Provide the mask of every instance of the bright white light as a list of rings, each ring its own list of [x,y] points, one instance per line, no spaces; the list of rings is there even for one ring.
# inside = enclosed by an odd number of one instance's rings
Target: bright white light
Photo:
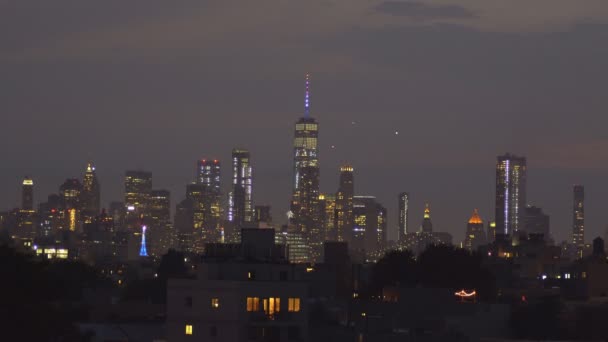
[[[542,281],[543,280],[547,279],[547,275],[542,275],[541,279],[542,277]]]

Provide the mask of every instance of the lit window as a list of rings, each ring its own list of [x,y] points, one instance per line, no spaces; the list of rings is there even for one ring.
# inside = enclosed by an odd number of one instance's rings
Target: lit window
[[[583,279],[587,277],[587,273],[586,272],[582,272],[581,276],[582,276]]]
[[[215,309],[219,308],[220,305],[219,298],[212,298],[211,301],[211,307]]]
[[[192,335],[193,333],[193,326],[188,324],[185,327],[185,334],[188,335]]]
[[[260,309],[259,301],[260,303],[259,297],[247,297],[247,311],[250,312],[259,311]]]
[[[280,312],[280,298],[274,297],[270,297],[272,298],[267,298],[263,299],[263,306],[264,312],[268,315],[273,315],[276,313]]]
[[[289,298],[288,301],[288,311],[291,312],[299,312],[300,310],[300,298]]]

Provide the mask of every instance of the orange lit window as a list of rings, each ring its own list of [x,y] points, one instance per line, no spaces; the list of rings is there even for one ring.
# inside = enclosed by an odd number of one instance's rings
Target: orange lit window
[[[288,311],[291,312],[299,312],[300,310],[300,298],[289,298],[288,301]]]
[[[219,298],[212,298],[211,301],[211,307],[215,309],[218,309],[220,305]]]
[[[247,310],[248,312],[259,311],[260,309],[260,302],[259,297],[247,297]]]

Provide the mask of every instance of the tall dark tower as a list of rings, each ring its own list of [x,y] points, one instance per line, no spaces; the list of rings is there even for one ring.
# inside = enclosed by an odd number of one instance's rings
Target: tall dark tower
[[[82,201],[83,214],[86,223],[91,222],[93,218],[99,214],[100,210],[100,189],[98,181],[96,176],[94,164],[88,162],[83,181],[83,186],[81,195]]]
[[[232,152],[233,176],[232,190],[229,194],[229,200],[228,219],[232,224],[238,236],[240,230],[247,223],[253,222],[253,217],[254,211],[252,197],[252,167],[250,161],[250,154],[247,150],[235,148]]]
[[[405,239],[408,232],[408,215],[409,199],[409,195],[406,191],[399,194],[398,208],[399,212],[399,222],[398,238],[401,242]]]
[[[574,246],[576,246],[579,256],[584,247],[584,186],[580,185],[575,185],[573,189],[573,221],[572,242]]]
[[[353,208],[354,186],[354,170],[352,166],[348,165],[343,165],[340,169],[340,174],[339,187],[336,194],[335,207],[335,222],[334,226],[336,235],[334,240],[352,242],[353,232]]]
[[[497,157],[496,174],[495,221],[496,221],[496,233],[501,234],[510,235],[524,228],[524,213],[526,205],[526,158],[513,155],[508,153]]]
[[[310,116],[310,83],[309,76],[307,73],[306,80],[304,111],[304,115],[296,122],[294,136],[294,175],[293,192],[290,209],[292,214],[291,218],[291,222],[295,227],[297,232],[304,234],[311,243],[320,245],[323,239],[319,211],[319,177],[318,144],[318,124],[316,120]]]
[[[33,190],[34,184],[32,179],[28,176],[26,176],[23,181],[22,184],[22,202],[21,209],[24,210],[29,211],[33,210],[33,206],[34,200]]]

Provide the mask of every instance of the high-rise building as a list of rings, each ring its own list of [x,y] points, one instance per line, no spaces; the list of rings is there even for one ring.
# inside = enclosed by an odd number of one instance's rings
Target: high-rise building
[[[30,177],[26,176],[23,181],[22,184],[22,202],[21,209],[24,210],[33,210],[34,206],[34,193],[33,195],[34,189],[34,185],[33,181]]]
[[[543,235],[543,237],[547,242],[550,238],[550,219],[548,215],[544,214],[542,208],[534,206],[526,206],[524,213],[524,231],[528,234],[532,234]]]
[[[190,211],[192,218],[191,220],[192,224],[192,238],[193,248],[195,252],[200,253],[204,252],[204,244],[212,241],[211,236],[212,232],[208,230],[205,224],[206,215],[205,200],[205,193],[206,189],[203,184],[193,183],[186,186],[186,196],[187,204],[191,206]]]
[[[150,198],[150,225],[147,232],[147,243],[149,247],[149,253],[153,256],[160,256],[165,254],[168,250],[174,246],[175,235],[173,227],[171,223],[170,208],[170,192],[166,190],[152,190]]]
[[[272,224],[271,207],[270,205],[256,205],[255,208],[255,213],[254,218],[255,216],[255,221],[258,225],[261,223]]]
[[[496,226],[496,232],[501,234],[510,235],[524,228],[524,222],[523,218],[526,205],[526,158],[513,155],[508,153],[497,157],[496,174],[495,218]]]
[[[95,171],[95,167],[92,163],[88,163],[83,180],[83,185],[81,197],[83,214],[84,220],[86,223],[90,223],[94,217],[98,215],[100,211],[100,189],[98,181],[96,175]]]
[[[409,199],[409,195],[406,191],[399,194],[398,209],[399,207],[399,223],[398,238],[401,242],[407,236],[408,230],[408,215]]]
[[[320,221],[322,226],[323,232],[322,231],[324,241],[337,241],[337,235],[335,230],[336,216],[336,196],[333,194],[319,194],[319,205]]]
[[[304,116],[299,119],[295,125],[294,138],[294,169],[293,192],[290,209],[291,211],[291,223],[295,227],[296,231],[302,234],[312,243],[318,244],[320,250],[323,238],[318,205],[319,195],[319,178],[318,141],[318,130],[319,126],[316,120],[310,116],[310,97],[309,86],[310,84],[309,75],[306,75],[306,84],[304,108]]]
[[[351,243],[353,234],[353,207],[354,185],[354,168],[349,165],[343,165],[340,169],[339,187],[336,194],[335,207],[335,222],[334,226],[336,234],[336,240]]]
[[[432,233],[433,231],[433,227],[431,219],[430,210],[430,204],[426,202],[425,207],[424,214],[422,223],[420,229],[421,232],[426,233]]]
[[[143,171],[127,171],[125,175],[125,205],[127,209],[127,216],[133,216],[137,217],[141,215],[148,216],[148,209],[151,191],[152,191],[152,173]]]
[[[221,232],[221,198],[220,177],[221,165],[218,160],[210,160],[204,159],[198,161],[197,173],[197,183],[201,185],[204,216],[203,223],[204,230],[208,233],[206,242],[215,242],[219,241]]]
[[[82,208],[81,195],[83,187],[79,180],[75,178],[67,179],[60,187],[60,194],[64,209],[63,218],[64,216],[64,222],[63,227],[70,231],[80,231],[82,227],[81,220]]]
[[[353,196],[353,234],[351,250],[355,250],[364,252],[368,255],[381,250],[384,246],[386,239],[386,208],[379,204],[374,196]]]
[[[236,148],[232,150],[232,163],[233,169],[232,186],[232,190],[229,195],[228,221],[233,225],[233,232],[236,232],[236,235],[240,234],[240,229],[246,225],[253,222],[253,218],[254,212],[252,196],[252,167],[250,161],[250,154],[247,150]]]
[[[464,243],[464,248],[470,251],[475,251],[482,245],[486,244],[486,234],[484,230],[483,222],[479,214],[476,208],[468,222],[467,227]]]
[[[584,186],[580,185],[575,185],[573,189],[573,222],[572,241],[573,245],[577,248],[577,251],[581,251],[585,248],[584,239],[584,227],[585,223],[584,212]]]

